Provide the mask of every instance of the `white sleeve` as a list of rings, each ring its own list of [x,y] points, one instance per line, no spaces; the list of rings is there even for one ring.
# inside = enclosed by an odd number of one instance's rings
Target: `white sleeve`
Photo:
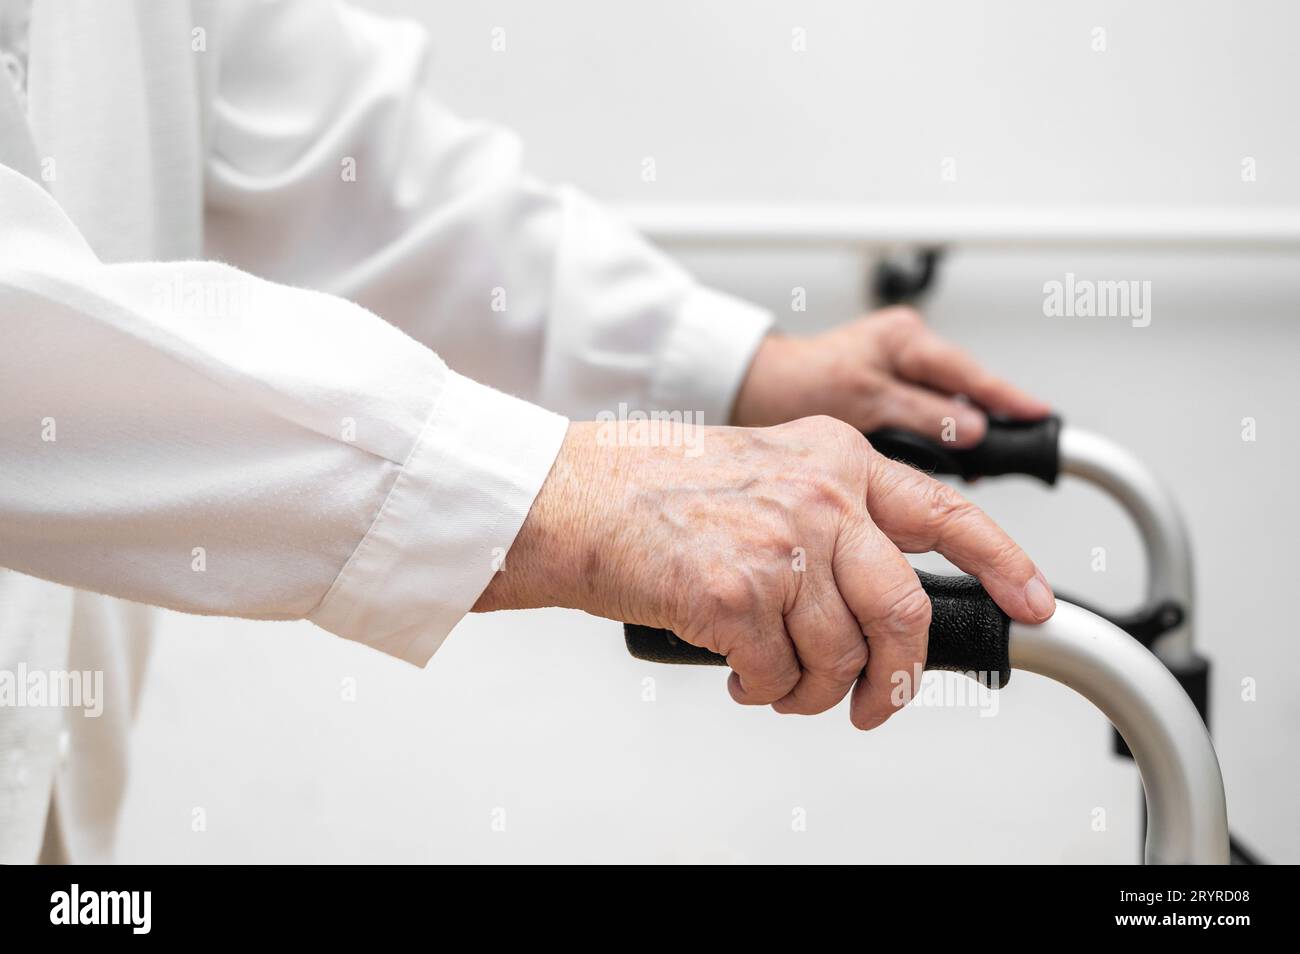
[[[328,630],[422,665],[481,593],[516,534],[558,451],[567,424],[563,418],[454,374],[434,353],[357,305],[325,294],[277,285],[216,262],[102,264],[48,193],[22,175],[0,165],[0,462],[0,566],[68,585],[191,612],[269,619],[309,618]]]
[[[216,36],[221,75],[215,85],[208,170],[208,242],[211,255],[283,282],[326,290],[357,301],[435,350],[456,370],[574,417],[590,418],[623,402],[641,410],[690,410],[705,424],[726,424],[740,382],[771,319],[763,309],[699,285],[630,229],[573,189],[546,186],[524,174],[515,136],[483,124],[460,120],[437,103],[424,86],[428,39],[417,23],[380,17],[342,4],[298,0],[286,3],[224,3],[226,18]]]

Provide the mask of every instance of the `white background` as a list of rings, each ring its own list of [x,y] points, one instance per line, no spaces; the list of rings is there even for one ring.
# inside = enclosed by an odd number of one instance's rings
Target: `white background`
[[[1018,673],[991,719],[972,708],[911,709],[868,736],[853,732],[843,709],[807,720],[733,706],[717,670],[652,669],[626,656],[617,624],[557,610],[467,618],[424,672],[300,625],[165,616],[139,729],[121,851],[124,861],[1055,861],[1131,863],[1137,856],[1138,783],[1132,765],[1112,757],[1104,719],[1065,688]],[[904,207],[1300,208],[1296,38],[1300,6],[1293,3],[747,2],[371,4],[424,19],[435,40],[432,86],[461,113],[504,121],[524,135],[534,171],[616,202],[847,202]],[[1300,261],[1286,253],[1040,250],[954,253],[927,310],[934,325],[1059,407],[1072,424],[1102,432],[1133,449],[1169,482],[1189,519],[1197,564],[1201,648],[1214,658],[1213,715],[1234,829],[1270,860],[1299,862],[1300,625],[1295,622],[1292,543],[1300,534],[1295,417]],[[1119,609],[1139,600],[1144,576],[1135,533],[1110,503],[1088,487],[1004,480],[970,492],[1026,546],[1058,586]],[[826,325],[855,315],[864,278],[862,259],[847,253],[717,251],[684,258],[705,280],[769,305],[791,331]],[[1082,278],[1152,281],[1152,325],[1043,318],[1042,284],[1070,271]],[[807,288],[809,312],[791,314],[791,288]],[[1241,182],[1242,157],[1256,158],[1258,182]],[[1258,420],[1258,441],[1240,440],[1245,416]],[[939,178],[943,157],[957,160],[957,182]],[[1091,571],[1096,546],[1107,548],[1107,572]],[[793,28],[806,29],[807,52],[791,51]],[[1107,51],[1093,52],[1093,27],[1106,29]],[[506,51],[491,51],[492,28],[505,29]],[[1242,680],[1256,680],[1258,701],[1242,701]],[[655,158],[656,182],[641,180],[643,158]],[[206,811],[207,831],[191,831],[193,809]],[[343,680],[355,679],[357,701],[341,700]],[[645,677],[655,679],[655,702],[643,701]],[[1106,831],[1093,831],[1096,808],[1106,811]]]

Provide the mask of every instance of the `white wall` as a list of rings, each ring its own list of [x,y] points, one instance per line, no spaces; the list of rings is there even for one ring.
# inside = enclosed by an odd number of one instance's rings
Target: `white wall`
[[[433,87],[464,114],[496,119],[520,131],[539,175],[576,182],[599,196],[641,200],[814,200],[922,204],[953,202],[1039,204],[1112,202],[1273,204],[1299,198],[1294,39],[1300,29],[1300,6],[1285,0],[1098,2],[927,0],[849,3],[842,0],[714,0],[710,2],[602,3],[591,0],[457,4],[385,0],[369,5],[423,18],[434,37]],[[1259,182],[1244,188],[1238,170],[1243,155],[1259,159]],[[940,181],[939,162],[949,155],[957,160],[957,182]],[[640,162],[655,157],[658,182],[643,183]],[[1107,52],[1091,52],[1093,27],[1106,30]],[[805,29],[807,52],[791,52],[794,28]],[[492,29],[505,30],[506,51],[491,51]]]
[[[1018,673],[991,719],[971,709],[913,709],[871,735],[854,734],[843,710],[808,720],[734,707],[716,670],[650,670],[625,656],[618,625],[568,612],[548,611],[469,618],[425,671],[416,671],[300,624],[258,624],[167,615],[141,722],[122,850],[125,860],[441,860],[1130,861],[1136,858],[1138,786],[1132,766],[1111,757],[1104,720],[1064,688]],[[603,198],[638,201],[845,201],[916,205],[1300,206],[1292,49],[1300,8],[1290,3],[811,3],[607,4],[584,2],[451,5],[372,3],[425,18],[436,38],[433,86],[464,114],[495,117],[522,131],[539,174],[575,182]],[[1296,256],[1052,251],[956,253],[928,310],[935,325],[1060,407],[1072,423],[1103,432],[1135,449],[1171,483],[1188,516],[1196,549],[1202,648],[1214,658],[1214,720],[1235,829],[1272,861],[1300,861],[1295,807],[1300,789],[1300,642],[1285,604],[1294,574],[1288,543],[1300,535],[1295,492],[1299,271]],[[1027,546],[1060,587],[1118,607],[1138,600],[1143,577],[1135,533],[1098,493],[1069,483],[1053,491],[1013,479],[979,486],[970,492]],[[794,330],[845,319],[857,308],[863,264],[850,254],[694,252],[686,260],[704,278],[768,304]],[[1153,282],[1152,326],[1044,319],[1041,284],[1064,274]],[[789,314],[790,288],[809,288],[810,312]],[[1241,157],[1257,157],[1259,181],[1241,182]],[[807,53],[790,52],[791,28],[807,28]],[[942,157],[958,159],[958,182],[939,179]],[[1089,569],[1093,546],[1108,548],[1107,572]],[[1258,441],[1240,441],[1242,417],[1258,419]],[[1089,50],[1094,26],[1107,29],[1107,52]],[[193,807],[207,810],[208,831],[190,831]],[[641,181],[643,157],[656,158],[657,182]],[[357,702],[340,700],[342,679],[356,679]],[[1241,700],[1244,678],[1258,680],[1258,701]],[[495,26],[506,29],[506,52],[490,51]],[[807,832],[790,830],[794,810],[807,811]],[[642,701],[645,676],[656,678],[656,702]],[[1108,830],[1090,828],[1097,807],[1107,810]],[[491,831],[495,810],[505,809],[506,832]]]

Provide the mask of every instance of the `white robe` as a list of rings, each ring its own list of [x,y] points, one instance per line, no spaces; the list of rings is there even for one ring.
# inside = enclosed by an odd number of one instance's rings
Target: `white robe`
[[[519,145],[508,133],[449,115],[423,87],[427,40],[420,27],[321,1],[33,0],[26,103],[0,78],[0,568],[0,670],[103,671],[104,714],[92,719],[71,708],[0,706],[0,862],[35,861],[45,835],[73,860],[109,860],[150,621],[142,602],[192,612],[270,619],[309,618],[326,630],[422,666],[485,588],[545,477],[571,418],[630,407],[696,412],[705,423],[722,423],[770,315],[702,286],[573,189],[546,187],[521,172]],[[52,794],[59,829],[44,831]]]

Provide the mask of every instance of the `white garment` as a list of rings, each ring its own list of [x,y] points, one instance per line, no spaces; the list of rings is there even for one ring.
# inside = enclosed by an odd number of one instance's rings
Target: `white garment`
[[[103,668],[107,706],[99,721],[70,711],[0,707],[0,747],[20,768],[0,777],[0,861],[34,860],[64,732],[69,756],[55,788],[63,840],[74,861],[107,858],[122,784],[124,741],[141,673],[139,609],[43,581],[191,612],[269,619],[302,618],[416,664],[424,664],[489,582],[497,555],[509,547],[552,463],[567,422],[618,406],[691,410],[721,424],[770,316],[752,306],[704,288],[577,192],[541,185],[520,172],[520,147],[509,134],[450,116],[423,89],[427,41],[420,27],[324,2],[35,0],[31,13],[26,119],[8,83],[0,84],[0,563],[0,634],[0,668]]]

